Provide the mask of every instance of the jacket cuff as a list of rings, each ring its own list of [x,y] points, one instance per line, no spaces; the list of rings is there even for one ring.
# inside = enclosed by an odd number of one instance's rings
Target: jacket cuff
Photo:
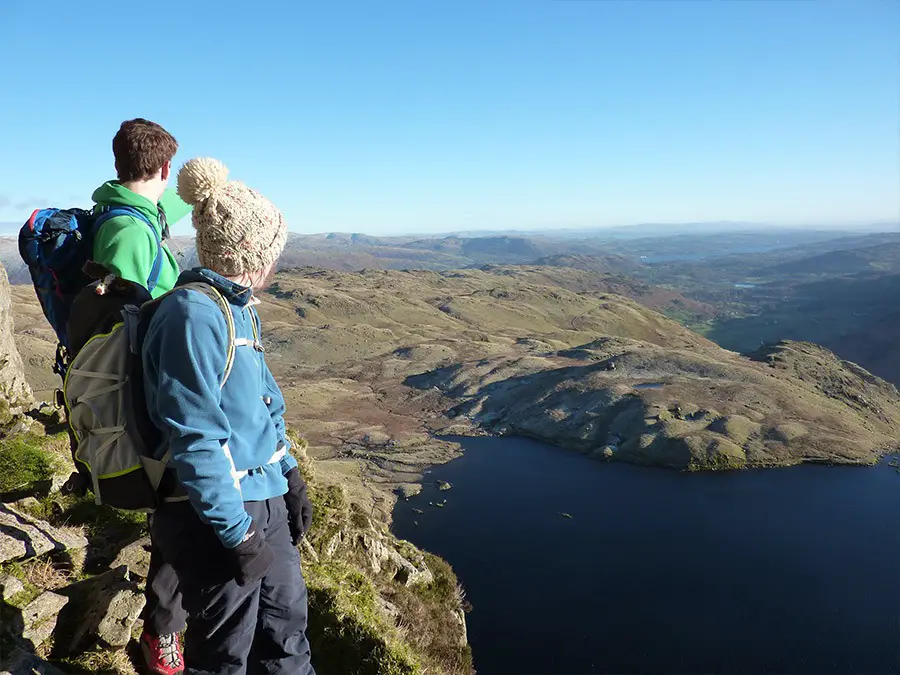
[[[289,452],[280,460],[281,464],[282,474],[285,475],[293,469],[298,467],[297,461]]]
[[[223,530],[215,532],[224,546],[229,549],[234,549],[242,542],[244,537],[250,529],[252,525],[252,519],[245,511],[237,523],[229,526]]]

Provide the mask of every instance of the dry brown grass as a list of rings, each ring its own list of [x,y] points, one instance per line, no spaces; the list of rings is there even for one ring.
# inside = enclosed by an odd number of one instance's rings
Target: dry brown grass
[[[102,675],[138,675],[138,672],[126,651],[120,650],[113,651],[95,650],[80,655],[74,659],[67,660],[66,665],[87,673]]]
[[[463,592],[447,562],[428,555],[428,563],[435,576],[435,582],[427,587],[409,588],[397,585],[382,589],[383,596],[399,609],[398,626],[407,642],[417,654],[423,655],[424,672],[440,673],[446,675],[471,675],[471,651],[469,647],[460,648],[461,626],[455,608],[467,606]]]
[[[26,562],[21,565],[22,579],[28,583],[39,588],[47,590],[57,590],[70,584],[73,577],[70,570],[66,569],[64,565],[48,559],[39,559]]]

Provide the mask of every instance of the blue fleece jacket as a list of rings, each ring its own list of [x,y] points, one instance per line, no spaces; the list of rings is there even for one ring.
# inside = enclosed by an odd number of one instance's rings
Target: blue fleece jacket
[[[208,270],[200,268],[182,273],[177,285],[198,281],[208,282],[220,291],[229,303],[235,326],[236,345],[232,371],[225,385],[221,386],[228,355],[228,329],[223,311],[215,301],[197,290],[177,289],[163,299],[147,325],[143,336],[142,353],[149,413],[154,422],[163,432],[164,442],[156,457],[161,458],[168,448],[171,453],[170,461],[196,512],[213,528],[225,547],[236,548],[250,528],[251,520],[243,505],[245,501],[260,501],[286,494],[287,482],[283,475],[298,464],[290,454],[283,416],[285,409],[284,398],[265,361],[261,346],[255,349],[253,325],[260,328],[251,290],[237,285]]]

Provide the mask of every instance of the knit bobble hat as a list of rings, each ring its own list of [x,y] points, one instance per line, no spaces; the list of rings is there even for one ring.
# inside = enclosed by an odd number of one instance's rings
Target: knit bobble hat
[[[275,263],[283,251],[287,237],[287,227],[281,212],[263,196],[238,181],[227,181],[228,169],[224,164],[212,158],[196,158],[188,161],[180,170],[177,177],[177,192],[185,202],[194,206],[192,220],[196,233],[196,246],[200,265],[224,276],[239,276],[245,273],[256,273]]]

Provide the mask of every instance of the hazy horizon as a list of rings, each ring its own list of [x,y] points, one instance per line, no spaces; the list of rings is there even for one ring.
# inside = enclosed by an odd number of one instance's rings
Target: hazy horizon
[[[900,218],[896,221],[843,223],[798,224],[765,222],[751,223],[725,220],[692,222],[657,222],[633,223],[604,226],[541,228],[493,228],[487,227],[467,230],[455,229],[434,232],[414,231],[384,234],[351,229],[343,230],[327,230],[304,232],[291,228],[289,233],[303,236],[356,235],[387,239],[417,237],[425,239],[457,236],[463,238],[494,236],[517,236],[590,235],[598,235],[632,229],[669,228],[673,229],[672,235],[660,234],[656,236],[676,236],[680,234],[709,234],[780,230],[787,231],[811,231],[861,233],[889,232],[900,229]],[[171,227],[172,236],[180,237],[193,236],[193,231],[188,218]],[[0,223],[0,237],[15,237],[23,223],[7,221]]]

